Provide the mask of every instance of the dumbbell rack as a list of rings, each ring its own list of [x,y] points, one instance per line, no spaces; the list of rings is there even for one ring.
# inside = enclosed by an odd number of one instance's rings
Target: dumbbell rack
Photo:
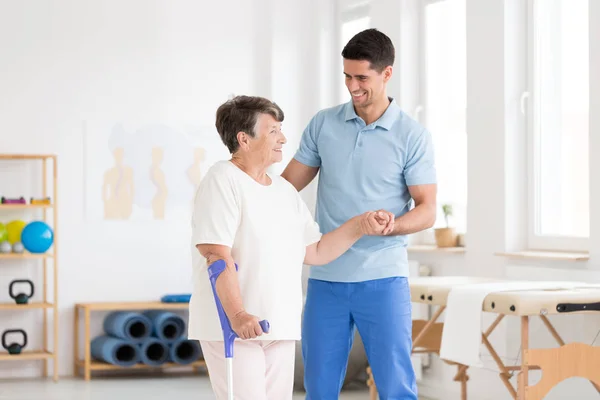
[[[21,211],[25,213],[41,211],[43,216],[42,220],[52,226],[54,237],[53,246],[45,254],[34,254],[26,251],[22,253],[0,253],[0,267],[7,262],[30,260],[38,260],[43,262],[43,273],[42,300],[38,302],[29,302],[28,304],[0,303],[0,311],[8,310],[15,311],[43,310],[42,330],[43,334],[43,348],[38,350],[30,350],[30,344],[19,354],[10,354],[0,347],[0,362],[9,361],[24,361],[39,360],[43,361],[42,370],[43,377],[48,377],[48,366],[51,359],[53,363],[53,380],[58,382],[58,359],[59,325],[57,297],[58,288],[57,229],[57,155],[29,154],[0,154],[0,162],[20,162],[29,161],[41,164],[42,180],[42,198],[51,197],[51,204],[0,204],[0,219],[4,217],[3,211]],[[49,333],[48,310],[53,310],[53,352],[49,348]],[[52,267],[53,300],[49,300],[47,296],[49,280],[48,265],[50,259],[52,263]],[[6,329],[14,328],[0,323],[0,333]],[[50,172],[52,176],[51,191],[49,187],[48,176]],[[53,219],[47,221],[51,210]],[[39,285],[36,285],[36,294],[38,291]]]

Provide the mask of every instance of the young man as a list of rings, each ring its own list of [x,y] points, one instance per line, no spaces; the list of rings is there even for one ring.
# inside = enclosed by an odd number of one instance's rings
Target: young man
[[[312,267],[308,284],[302,334],[307,400],[337,399],[341,389],[355,327],[361,335],[381,400],[417,399],[416,381],[411,361],[412,333],[410,292],[407,280],[408,270],[406,235],[431,227],[436,219],[436,175],[431,134],[401,110],[394,99],[387,97],[386,86],[392,75],[395,52],[392,42],[386,35],[373,28],[359,33],[348,42],[342,52],[346,85],[352,97],[350,102],[318,112],[310,121],[303,134],[299,149],[282,175],[300,191],[321,171],[318,186],[316,219],[324,233],[335,229],[351,216],[372,209],[384,209],[393,213],[396,225],[383,236],[366,236],[358,241],[338,259],[324,266]],[[410,209],[411,198],[416,206]]]

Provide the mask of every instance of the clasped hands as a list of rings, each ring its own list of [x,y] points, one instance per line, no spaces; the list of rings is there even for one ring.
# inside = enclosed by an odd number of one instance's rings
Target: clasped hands
[[[362,214],[357,217],[357,221],[358,227],[363,235],[379,235],[377,236],[387,235],[394,230],[395,216],[390,212],[383,210],[378,210],[376,211],[369,211]]]

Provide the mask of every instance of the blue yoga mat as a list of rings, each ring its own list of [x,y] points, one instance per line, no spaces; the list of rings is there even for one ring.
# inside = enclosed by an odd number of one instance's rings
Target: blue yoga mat
[[[151,321],[152,327],[152,336],[168,343],[172,343],[183,335],[186,329],[186,323],[182,317],[170,311],[156,310],[149,310],[144,312],[144,315]]]
[[[151,366],[159,366],[163,364],[169,360],[169,352],[170,350],[168,344],[156,338],[151,337],[146,339],[141,343],[139,344],[140,350],[140,359],[142,363]]]
[[[150,336],[152,331],[152,323],[150,319],[141,313],[124,311],[118,311],[108,314],[104,320],[103,326],[105,333],[111,336],[139,343]]]
[[[191,340],[184,338],[180,338],[170,345],[169,360],[172,362],[183,365],[186,365],[197,361],[202,358],[202,351],[199,342],[196,340]]]
[[[93,358],[111,364],[123,367],[129,367],[138,363],[140,359],[140,352],[138,346],[134,343],[121,339],[104,335],[93,339],[91,343],[91,354]]]
[[[168,303],[189,303],[191,298],[191,294],[168,294],[170,295],[165,295],[161,298],[161,302]]]

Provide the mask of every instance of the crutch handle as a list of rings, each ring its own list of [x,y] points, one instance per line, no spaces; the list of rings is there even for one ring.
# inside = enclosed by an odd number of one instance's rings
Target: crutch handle
[[[261,320],[260,322],[259,320],[259,325],[260,325],[263,332],[268,333],[270,329],[270,325],[268,321],[266,320]]]
[[[223,260],[219,260],[208,266],[208,273],[212,289],[216,304],[225,344],[225,354],[226,358],[233,358],[233,346],[234,340],[239,337],[232,329],[228,318],[217,295],[216,284],[217,277],[226,269],[226,262]],[[259,324],[264,333],[269,332],[270,326],[269,322],[267,320],[263,320],[259,322]],[[238,269],[237,264],[235,264],[236,272]]]

